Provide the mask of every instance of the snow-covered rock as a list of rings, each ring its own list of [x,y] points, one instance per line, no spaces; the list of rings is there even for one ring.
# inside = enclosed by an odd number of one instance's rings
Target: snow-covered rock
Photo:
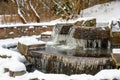
[[[22,44],[30,46],[28,45],[30,45],[43,44],[45,44],[45,42],[40,40],[38,40],[35,38],[24,38],[23,40],[23,38],[18,41],[18,42]]]

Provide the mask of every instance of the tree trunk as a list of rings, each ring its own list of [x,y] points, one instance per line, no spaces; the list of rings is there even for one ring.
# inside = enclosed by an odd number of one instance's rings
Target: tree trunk
[[[23,12],[19,4],[18,0],[14,1],[16,2],[18,9],[18,14],[21,20],[25,25],[27,22],[24,16],[23,17]]]
[[[31,10],[33,14],[36,18],[36,21],[39,22],[40,22],[40,17],[37,12],[33,6],[31,2],[31,0],[29,0],[29,5]]]

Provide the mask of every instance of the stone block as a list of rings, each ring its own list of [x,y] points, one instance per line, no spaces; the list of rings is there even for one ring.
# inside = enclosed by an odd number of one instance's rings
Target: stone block
[[[12,77],[24,75],[26,72],[27,71],[20,71],[12,72],[14,71],[9,71],[9,75]]]

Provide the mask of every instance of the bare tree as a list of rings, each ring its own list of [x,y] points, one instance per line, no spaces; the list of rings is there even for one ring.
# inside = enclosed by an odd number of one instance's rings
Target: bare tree
[[[35,22],[40,22],[40,17],[36,10],[35,9],[33,5],[31,0],[15,0],[15,2],[17,5],[18,10],[18,14],[23,23],[33,22],[33,21],[35,17]],[[31,17],[32,17],[32,18],[31,19]]]
[[[60,1],[56,0],[52,0],[54,4],[55,8],[52,8],[57,12],[55,13],[66,19],[68,19],[71,17],[68,17],[72,15],[73,17],[76,13],[78,16],[83,8],[83,0],[62,0]],[[72,16],[71,18],[73,18]]]
[[[49,21],[59,17],[61,17],[65,19],[68,19],[77,17],[76,15],[82,14],[81,13],[81,11],[86,8],[90,7],[97,4],[109,1],[112,1],[110,0],[0,0],[1,5],[0,6],[0,14],[5,14],[4,16],[4,20],[3,23],[5,23],[6,19],[6,14],[10,15],[12,15],[11,18],[16,17],[18,17],[15,19],[19,19],[16,21],[19,21],[23,23],[36,22]]]
[[[23,14],[24,14],[24,10],[23,12],[22,7],[20,4],[24,2],[20,2],[20,0],[15,0],[15,1],[17,5],[18,10],[18,14],[20,18],[23,23],[27,23],[27,22]],[[22,0],[22,1],[23,1],[24,0]]]
[[[40,22],[40,16],[39,15],[33,6],[31,2],[31,0],[29,0],[29,2],[30,8],[33,14],[35,15],[37,23],[38,22]]]

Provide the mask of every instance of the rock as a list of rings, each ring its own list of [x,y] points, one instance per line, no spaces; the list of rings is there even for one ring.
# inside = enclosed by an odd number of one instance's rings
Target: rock
[[[4,68],[4,71],[5,73],[10,71],[9,70],[8,68]]]
[[[22,70],[24,71],[12,71],[8,69],[10,68],[4,68],[4,72],[7,73],[5,72],[9,72],[9,75],[12,77],[24,75],[26,72],[27,71]]]
[[[12,72],[14,71],[9,71],[9,75],[12,77],[24,75],[26,72],[27,71],[20,71]]]
[[[44,47],[46,45],[45,42],[38,40],[40,41],[32,39],[32,41],[30,42],[31,39],[25,39],[27,40],[22,39],[24,40],[19,40],[18,45],[18,49],[21,54],[25,56],[28,61],[29,59],[29,57],[27,57],[27,54],[30,49],[32,49],[40,47]]]
[[[71,24],[62,24],[62,27],[59,33],[59,34],[66,35],[68,34],[70,29],[73,25]]]
[[[82,26],[82,25],[84,21],[83,19],[82,21],[78,21],[73,24],[76,26]]]
[[[37,78],[31,78],[33,79],[29,79],[32,80],[41,80]],[[43,80],[43,79],[42,78],[42,80]]]
[[[120,26],[120,21],[118,21],[118,25]]]
[[[83,26],[88,27],[95,27],[96,25],[96,19],[92,19],[90,20],[86,20],[83,25]]]
[[[110,35],[110,31],[109,28],[96,28],[86,27],[88,28],[84,27],[84,28],[79,27],[77,28],[76,28],[73,34],[73,37],[76,39],[86,39],[84,40],[93,39],[93,40],[96,39],[109,39]]]

